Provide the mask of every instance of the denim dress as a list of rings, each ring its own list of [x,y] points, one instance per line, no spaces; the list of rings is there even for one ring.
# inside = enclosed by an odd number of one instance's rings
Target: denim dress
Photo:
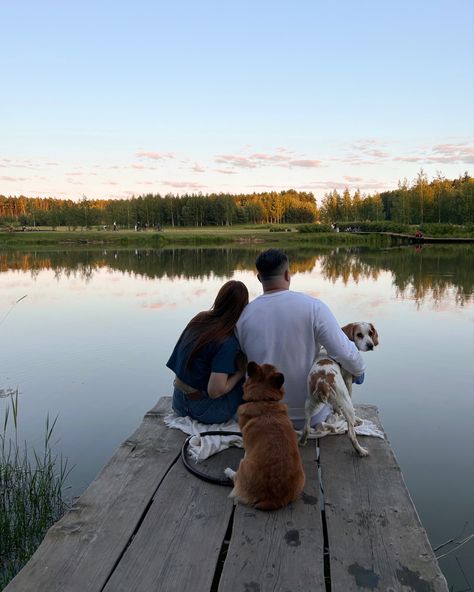
[[[175,386],[173,394],[172,406],[176,414],[180,416],[189,416],[198,421],[206,424],[221,423],[227,421],[235,416],[238,406],[243,403],[243,378],[231,391],[213,400],[207,393],[207,385],[212,372],[231,374],[236,373],[235,358],[241,347],[233,334],[220,343],[211,343],[204,347],[193,361],[191,368],[186,367],[188,355],[192,347],[192,342],[185,332],[180,338],[174,349],[172,354],[166,365],[171,369],[182,382],[201,392],[202,398],[198,400],[192,400],[181,390]]]

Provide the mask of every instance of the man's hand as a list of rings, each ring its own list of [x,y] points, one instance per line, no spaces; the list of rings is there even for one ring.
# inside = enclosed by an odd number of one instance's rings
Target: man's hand
[[[357,377],[353,376],[352,378],[352,382],[359,385],[363,384],[365,376],[364,372],[363,374]]]

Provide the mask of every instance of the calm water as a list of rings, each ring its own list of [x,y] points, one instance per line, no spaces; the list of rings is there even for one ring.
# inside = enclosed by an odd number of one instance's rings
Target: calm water
[[[209,308],[221,283],[232,277],[246,282],[252,299],[261,292],[252,268],[258,249],[218,249],[145,251],[85,251],[38,253],[0,253],[0,321],[11,310],[0,326],[0,388],[19,388],[21,437],[33,445],[41,446],[46,416],[59,414],[55,448],[75,465],[69,481],[72,495],[80,495],[120,443],[131,433],[160,396],[171,394],[172,375],[164,365],[184,325],[197,311]],[[375,352],[366,354],[368,369],[364,386],[354,388],[354,401],[376,404],[422,521],[434,547],[458,535],[465,536],[474,531],[474,461],[473,292],[474,282],[473,251],[470,247],[425,247],[421,249],[372,250],[289,250],[292,266],[292,289],[311,293],[329,304],[341,324],[357,320],[373,321],[379,331],[380,345]],[[470,559],[474,546],[474,540],[440,562],[454,590],[465,590],[474,584],[474,570]],[[8,400],[0,399],[1,414]],[[12,304],[27,293],[27,297],[11,308]]]

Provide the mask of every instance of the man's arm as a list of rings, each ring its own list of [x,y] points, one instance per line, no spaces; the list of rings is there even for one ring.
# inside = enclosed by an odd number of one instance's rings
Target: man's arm
[[[331,311],[324,303],[319,301],[319,309],[316,317],[315,340],[321,344],[327,351],[329,356],[342,365],[342,367],[356,377],[360,376],[365,372],[366,366],[364,361],[359,351],[353,342],[348,339]]]

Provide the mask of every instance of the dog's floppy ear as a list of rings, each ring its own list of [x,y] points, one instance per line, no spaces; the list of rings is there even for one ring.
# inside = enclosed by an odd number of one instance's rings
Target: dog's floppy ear
[[[354,341],[355,339],[354,340],[355,334],[354,336],[355,330],[355,325],[353,322],[342,327],[342,331],[345,333],[349,340]]]
[[[269,382],[272,387],[279,390],[282,386],[284,383],[284,376],[283,374],[279,372],[275,372],[274,374],[269,377]]]
[[[376,346],[380,343],[379,342],[378,334],[373,324],[371,323],[369,323],[372,332],[373,332],[371,336],[374,346]]]
[[[252,378],[261,375],[261,370],[260,366],[256,363],[252,361],[248,363],[247,368],[247,374],[249,378]]]

